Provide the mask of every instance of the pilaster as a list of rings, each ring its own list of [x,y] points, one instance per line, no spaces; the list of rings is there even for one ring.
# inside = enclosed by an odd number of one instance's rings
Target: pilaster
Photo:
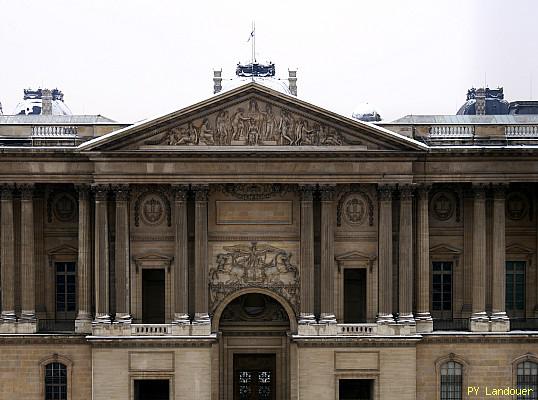
[[[299,320],[299,324],[306,324],[315,323],[314,310],[314,234],[313,211],[313,196],[314,186],[306,185],[300,188],[301,198],[301,269],[300,273],[301,281],[301,308]]]
[[[188,239],[187,212],[187,194],[188,186],[184,185],[173,186],[174,196],[174,212],[175,234],[174,280],[174,324],[190,324],[190,319],[188,313]]]
[[[116,305],[116,312],[114,320],[115,323],[131,323],[132,319],[130,311],[130,246],[129,223],[129,189],[128,185],[116,185],[112,188],[115,194],[116,207],[115,224],[115,283]]]
[[[22,308],[19,323],[29,324],[24,331],[31,332],[35,332],[36,328],[35,301],[35,277],[34,248],[34,222],[33,199],[34,184],[24,184],[19,187],[21,195],[21,282],[22,286],[21,297]]]
[[[77,271],[78,293],[78,311],[75,323],[75,331],[79,333],[91,333],[91,256],[91,252],[90,212],[90,189],[88,185],[77,185],[78,195],[78,254]]]
[[[471,331],[489,331],[489,319],[485,310],[485,295],[486,275],[485,271],[486,265],[486,209],[485,205],[486,195],[486,189],[484,184],[478,184],[472,187],[474,192],[473,211],[473,255],[472,259],[473,263],[472,268],[473,295],[472,312],[470,323]]]
[[[417,312],[415,317],[417,332],[429,332],[433,331],[433,321],[430,312],[430,287],[429,230],[429,186],[425,185],[421,185],[418,189],[417,212],[417,271],[418,275],[417,294]]]
[[[108,214],[107,210],[108,194],[109,187],[106,185],[98,185],[93,187],[95,195],[95,239],[94,243],[95,253],[94,257],[95,267],[95,293],[96,313],[94,323],[111,323],[109,304],[109,244],[108,235],[109,231],[108,222]]]
[[[320,323],[332,324],[336,323],[336,319],[334,309],[334,265],[335,261],[334,254],[334,247],[335,211],[334,206],[335,186],[320,186],[321,196],[321,269],[320,267],[321,276]]]
[[[410,325],[415,325],[415,321],[412,311],[413,304],[412,300],[413,290],[413,233],[413,217],[412,212],[413,190],[412,185],[405,185],[400,188],[400,213],[399,236],[399,306],[398,323]]]
[[[379,230],[378,241],[379,263],[379,308],[377,320],[377,324],[389,324],[394,323],[392,308],[392,237],[392,201],[393,187],[388,185],[383,185],[378,188],[379,206]]]
[[[208,185],[198,185],[193,188],[195,195],[195,317],[194,322],[200,324],[209,324],[210,320],[208,312],[208,265],[207,246],[208,234],[207,217],[208,189]]]
[[[493,187],[493,259],[493,289],[492,302],[491,331],[510,331],[510,324],[505,309],[505,261],[506,257],[505,230],[505,195],[507,185],[500,184]]]
[[[2,311],[1,315],[2,323],[12,323],[16,322],[15,306],[14,277],[14,227],[13,204],[13,197],[14,185],[10,184],[4,184],[0,189],[1,201],[1,240],[0,254],[2,297]]]

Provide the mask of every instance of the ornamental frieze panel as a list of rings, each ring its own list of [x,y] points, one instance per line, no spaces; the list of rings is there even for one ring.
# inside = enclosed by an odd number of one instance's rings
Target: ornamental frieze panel
[[[459,223],[462,221],[461,216],[461,191],[459,191],[455,188],[448,186],[442,186],[433,191],[430,198],[430,214],[434,219],[435,221],[442,222],[447,222],[452,221]]]
[[[239,244],[231,246],[223,246],[223,251],[217,254],[214,264],[209,270],[210,294],[210,306],[212,313],[221,301],[232,293],[245,288],[263,288],[273,291],[289,301],[297,313],[299,306],[299,274],[298,267],[292,262],[292,254],[286,250],[264,243],[252,242],[248,244]]]
[[[207,116],[201,117],[171,128],[157,138],[146,141],[145,145],[192,146],[198,145],[221,146],[255,146],[268,145],[291,146],[337,146],[347,144],[339,130],[322,122],[311,119],[283,107],[274,106],[270,103],[255,99],[251,99],[229,108]]]
[[[47,193],[47,199],[46,203],[47,209],[47,222],[52,223],[54,221],[62,223],[72,223],[76,222],[78,215],[78,202],[74,194],[60,190],[54,190]]]
[[[357,228],[361,226],[368,226],[370,227],[374,225],[374,217],[375,207],[371,197],[367,191],[356,185],[351,185],[338,196],[336,220],[337,226],[342,226],[343,221],[344,222],[351,227]]]

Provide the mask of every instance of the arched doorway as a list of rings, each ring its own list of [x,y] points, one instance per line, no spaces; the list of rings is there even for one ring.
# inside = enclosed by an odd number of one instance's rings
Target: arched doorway
[[[289,306],[285,307],[275,294],[264,292],[248,292],[235,295],[215,313],[214,323],[218,325],[219,339],[219,398],[223,400],[266,400],[289,399],[290,365],[289,361],[290,345],[289,340],[290,326],[295,326],[295,317]]]

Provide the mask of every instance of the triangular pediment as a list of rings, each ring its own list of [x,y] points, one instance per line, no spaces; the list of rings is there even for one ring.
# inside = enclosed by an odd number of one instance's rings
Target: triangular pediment
[[[82,144],[78,148],[83,151],[185,151],[214,151],[219,152],[229,150],[268,151],[291,150],[372,151],[376,150],[409,151],[426,150],[427,146],[414,140],[377,126],[348,118],[314,106],[295,97],[277,92],[256,83],[250,83],[236,89],[213,97],[205,101],[172,113],[136,124]]]
[[[533,254],[534,250],[528,247],[524,246],[520,244],[515,243],[510,245],[506,246],[506,254]]]
[[[462,254],[462,250],[449,245],[441,244],[437,245],[430,248],[430,254],[450,255],[457,256],[461,255]]]

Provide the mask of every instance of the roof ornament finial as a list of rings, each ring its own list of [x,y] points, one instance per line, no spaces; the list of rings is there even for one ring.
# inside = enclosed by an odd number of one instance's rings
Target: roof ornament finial
[[[252,27],[250,35],[248,41],[251,41],[251,62],[253,65],[256,61],[255,50],[255,21],[252,21]]]

